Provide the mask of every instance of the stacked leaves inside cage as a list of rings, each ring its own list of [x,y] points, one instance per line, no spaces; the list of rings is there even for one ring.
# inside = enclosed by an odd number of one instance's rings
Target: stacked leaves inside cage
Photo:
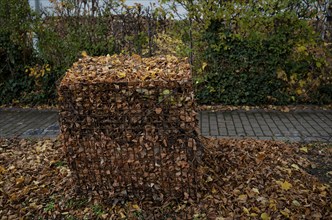
[[[122,55],[113,56],[91,57],[87,56],[74,63],[63,79],[59,88],[60,120],[63,143],[69,165],[72,170],[77,189],[81,192],[99,196],[108,201],[133,199],[155,201],[160,202],[171,199],[196,198],[196,181],[198,181],[195,170],[202,151],[198,135],[198,130],[190,69],[187,59],[179,59],[173,56],[161,56],[149,58],[142,58],[137,55],[130,56]]]

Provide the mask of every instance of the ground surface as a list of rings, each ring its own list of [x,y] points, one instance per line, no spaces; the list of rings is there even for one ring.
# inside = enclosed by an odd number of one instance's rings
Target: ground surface
[[[325,142],[332,142],[332,110],[312,109],[301,109],[283,111],[275,110],[259,110],[255,109],[244,110],[238,109],[234,110],[206,111],[201,111],[199,116],[202,135],[227,138],[254,138],[264,140],[276,140],[296,142],[312,142],[316,141]],[[59,134],[58,116],[58,112],[54,110],[18,109],[0,109],[0,137],[21,137],[25,138],[30,137],[55,137]]]
[[[183,195],[181,199],[165,198],[162,204],[139,200],[109,204],[87,195],[79,195],[75,193],[75,185],[60,143],[57,139],[59,133],[58,114],[57,110],[9,109],[0,109],[0,208],[0,220],[9,219],[151,219],[278,219],[332,219],[332,110],[302,108],[292,110],[222,109],[203,111],[199,114],[201,133],[206,136],[222,137],[225,139],[201,138],[206,148],[203,160],[197,169],[199,180],[197,187],[198,200],[193,200]],[[291,142],[312,142],[302,144],[263,140],[280,140]],[[50,137],[53,139],[33,139]],[[319,141],[326,143],[313,143]]]
[[[23,137],[21,138],[33,137],[37,138],[44,137],[56,137],[59,133],[58,116],[58,112],[55,110],[48,110],[26,109],[20,109],[22,108],[14,109],[0,109],[0,137]]]
[[[212,136],[224,138],[235,138],[244,137],[255,138],[263,140],[276,140],[296,142],[312,142],[316,141],[327,142],[332,142],[332,110],[307,110],[302,110],[284,112],[272,110],[267,111],[263,110],[251,110],[247,111],[243,110],[227,111],[216,111],[218,112],[204,111],[200,113],[200,124],[202,136]]]
[[[0,139],[0,208],[0,219],[138,219],[264,219],[332,219],[332,205],[331,172],[332,144],[312,144],[302,145],[271,141],[254,140],[214,139],[200,138],[206,148],[203,160],[197,168],[199,179],[197,186],[198,201],[194,201],[184,195],[180,201],[165,197],[162,204],[137,200],[129,202],[119,202],[111,204],[105,204],[97,199],[85,195],[76,195],[74,191],[75,184],[72,180],[73,175],[68,168],[60,143],[55,139],[50,140],[18,139]]]

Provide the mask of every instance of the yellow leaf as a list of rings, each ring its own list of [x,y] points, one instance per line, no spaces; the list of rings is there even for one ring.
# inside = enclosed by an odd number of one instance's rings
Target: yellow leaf
[[[292,188],[292,184],[287,181],[285,181],[281,183],[281,188],[284,190],[290,190],[288,189]]]
[[[264,213],[261,214],[261,219],[264,220],[270,220],[271,219],[268,214],[264,212]]]
[[[88,55],[86,51],[82,51],[81,55],[83,56],[81,57],[87,57]]]
[[[137,204],[133,204],[135,205],[132,205],[133,209],[138,210],[140,210],[140,208]]]
[[[293,169],[299,170],[300,169],[298,165],[294,164],[292,164],[291,167],[295,168]]]
[[[243,212],[246,214],[250,214],[249,210],[245,207],[243,207]]]
[[[6,169],[2,166],[0,166],[0,174],[2,174],[6,172]]]
[[[257,217],[259,215],[255,213],[251,213],[250,216],[253,217]]]
[[[290,80],[292,84],[296,84],[295,83],[297,80],[297,75],[298,74],[294,73],[290,76]]]
[[[217,193],[217,191],[213,186],[212,191],[213,194]]]
[[[126,215],[122,212],[119,212],[120,216],[120,218],[124,219],[125,217],[126,219]]]
[[[308,151],[307,147],[303,147],[298,150],[300,150],[306,153],[308,153]]]
[[[306,83],[306,81],[302,80],[299,81],[299,85],[302,89]]]
[[[207,64],[206,62],[203,62],[202,66],[202,70],[204,70],[206,68]]]
[[[209,175],[206,181],[207,182],[209,182],[213,181],[213,178],[210,176]]]
[[[287,211],[283,210],[281,210],[280,213],[286,217],[289,218],[289,213]]]
[[[269,201],[269,208],[273,210],[274,211],[278,210],[277,209],[277,204],[275,200],[271,199]]]
[[[306,51],[307,48],[306,47],[302,45],[302,46],[297,47],[297,51],[299,52],[303,52]]]
[[[252,188],[252,191],[258,194],[259,194],[259,190],[256,188]]]
[[[298,88],[296,91],[297,94],[300,95],[303,93],[302,89]]]
[[[294,200],[293,199],[292,204],[298,207],[302,205],[296,200]]]
[[[242,194],[240,195],[239,195],[238,199],[241,200],[245,201],[246,199],[247,201],[247,195],[246,194]]]
[[[124,72],[120,72],[116,75],[120,78],[122,78],[126,77],[126,73]]]
[[[258,213],[259,211],[260,213],[260,209],[257,207],[252,207],[252,210]]]

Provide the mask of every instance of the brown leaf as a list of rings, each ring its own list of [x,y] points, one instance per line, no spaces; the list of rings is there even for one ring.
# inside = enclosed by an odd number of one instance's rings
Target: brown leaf
[[[162,108],[156,108],[155,110],[156,114],[160,114],[162,112]]]

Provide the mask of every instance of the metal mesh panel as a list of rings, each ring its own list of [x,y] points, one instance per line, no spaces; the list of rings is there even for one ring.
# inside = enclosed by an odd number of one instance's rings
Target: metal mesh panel
[[[191,80],[186,82],[166,81],[91,83],[74,83],[62,84],[59,89],[60,103],[60,122],[63,141],[69,164],[74,176],[77,188],[82,192],[98,195],[111,200],[117,199],[147,199],[155,201],[162,201],[166,199],[187,197],[196,198],[195,182],[197,181],[195,169],[200,153],[199,140],[197,136],[198,130]]]

